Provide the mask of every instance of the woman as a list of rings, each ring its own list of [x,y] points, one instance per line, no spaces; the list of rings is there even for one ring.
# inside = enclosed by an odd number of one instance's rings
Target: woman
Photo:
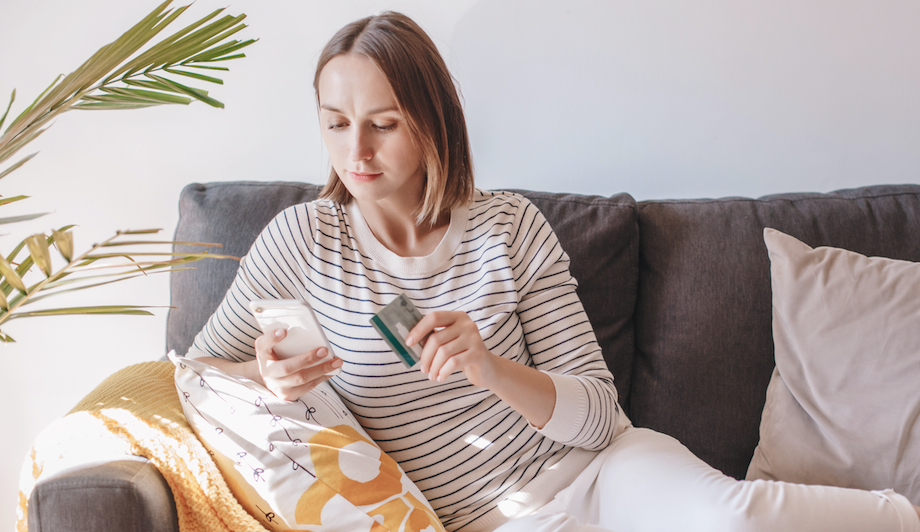
[[[341,369],[331,382],[363,427],[422,490],[448,530],[534,529],[559,530],[596,526],[614,530],[920,530],[920,512],[901,495],[767,482],[738,482],[710,468],[672,438],[632,426],[617,405],[614,385],[575,290],[567,258],[542,215],[523,196],[484,192],[474,189],[465,122],[454,82],[430,38],[407,17],[392,12],[351,23],[335,35],[320,56],[314,81],[323,135],[333,170],[319,201],[288,208],[271,222],[252,247],[222,305],[196,339],[189,356],[212,356],[213,365],[260,382],[281,398],[293,400]],[[246,305],[256,298],[304,298],[314,307],[339,358],[327,358],[324,348],[282,361],[271,350],[285,335],[262,336]],[[424,343],[418,367],[406,370],[372,329],[368,319],[402,292],[426,315],[408,334],[409,344]]]

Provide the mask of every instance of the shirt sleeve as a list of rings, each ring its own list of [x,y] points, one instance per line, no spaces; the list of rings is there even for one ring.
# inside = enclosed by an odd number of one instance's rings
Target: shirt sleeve
[[[606,365],[592,327],[576,292],[577,282],[569,272],[569,259],[545,218],[533,204],[524,199],[518,209],[519,227],[512,250],[516,259],[513,266],[520,299],[517,311],[522,325],[528,350],[535,367],[550,376],[556,391],[556,400],[553,415],[547,424],[537,431],[551,439],[567,445],[593,450],[605,448],[615,434],[621,414],[612,375]]]

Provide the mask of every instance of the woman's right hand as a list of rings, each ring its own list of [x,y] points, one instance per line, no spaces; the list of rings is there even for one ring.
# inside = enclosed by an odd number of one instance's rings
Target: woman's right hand
[[[335,356],[317,365],[317,361],[327,357],[328,353],[327,348],[321,347],[291,358],[281,359],[274,353],[273,347],[286,337],[286,330],[279,329],[270,334],[262,335],[255,340],[255,347],[259,370],[264,385],[275,395],[283,400],[294,401],[322,382],[332,377],[326,374],[342,366],[343,361]]]

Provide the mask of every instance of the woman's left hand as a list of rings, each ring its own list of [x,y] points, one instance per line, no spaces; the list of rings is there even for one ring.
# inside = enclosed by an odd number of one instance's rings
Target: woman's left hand
[[[417,343],[419,339],[425,338],[422,356],[419,362],[421,371],[428,374],[430,380],[441,382],[458,370],[463,371],[470,383],[488,389],[496,373],[496,356],[486,348],[477,326],[464,311],[436,311],[428,314],[408,333],[407,343],[410,347]]]

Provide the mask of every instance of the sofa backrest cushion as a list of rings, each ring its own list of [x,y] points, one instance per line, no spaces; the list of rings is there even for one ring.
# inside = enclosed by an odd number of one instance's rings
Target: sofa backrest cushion
[[[286,182],[216,182],[207,184],[191,183],[181,191],[179,202],[179,220],[174,237],[175,241],[218,243],[223,247],[210,249],[214,253],[243,257],[262,230],[277,213],[289,206],[315,199],[323,187],[306,183]],[[194,269],[172,272],[170,282],[171,309],[167,321],[167,350],[174,349],[181,355],[185,354],[208,319],[218,306],[232,282],[240,264],[232,260],[202,260],[191,265]],[[209,251],[205,247],[176,246],[176,251],[193,252]]]
[[[639,244],[636,203],[628,194],[605,197],[525,191],[515,191],[526,196],[543,212],[570,258],[572,273],[579,282],[578,292],[594,327],[606,361],[613,372],[623,408],[628,409],[629,383],[632,373],[634,337],[633,317],[637,286],[637,261]],[[210,242],[224,244],[214,252],[241,257],[246,254],[259,233],[278,212],[291,205],[315,199],[322,187],[305,183],[283,182],[218,182],[205,184],[191,183],[181,192],[179,204],[180,218],[175,235],[177,241]],[[193,264],[194,269],[171,273],[171,306],[167,326],[167,348],[184,354],[224,296],[236,273],[238,262],[227,260],[204,260]],[[177,246],[178,251],[204,251],[201,247]]]
[[[525,191],[518,190],[539,208],[550,224],[571,261],[570,271],[578,282],[577,291],[596,334],[608,367],[613,373],[621,405],[628,415],[634,356],[634,325],[633,321],[637,290],[639,238],[636,203],[627,193],[608,197]]]
[[[636,425],[656,429],[676,437],[706,462],[737,478],[743,478],[756,445],[761,414],[773,366],[770,265],[763,237],[763,227],[771,227],[813,246],[832,246],[866,254],[920,262],[920,185],[870,187],[824,194],[784,194],[754,199],[730,198],[711,200],[647,201],[639,202],[640,252],[639,294],[636,311],[636,359],[632,382],[631,417]]]

